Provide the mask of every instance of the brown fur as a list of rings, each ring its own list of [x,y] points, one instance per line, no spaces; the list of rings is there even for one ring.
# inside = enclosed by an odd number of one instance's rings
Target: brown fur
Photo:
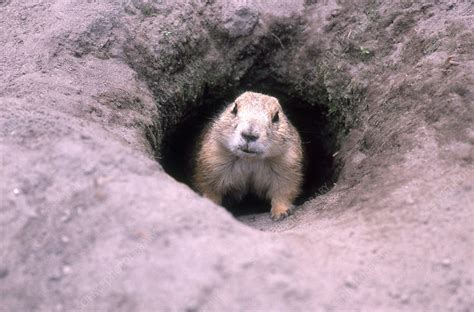
[[[301,191],[303,153],[299,134],[284,114],[278,100],[274,97],[252,92],[245,92],[232,103],[206,128],[198,145],[194,183],[199,192],[216,203],[221,205],[223,195],[229,193],[240,199],[247,191],[251,190],[261,197],[271,200],[271,216],[275,221],[286,217],[293,202]]]

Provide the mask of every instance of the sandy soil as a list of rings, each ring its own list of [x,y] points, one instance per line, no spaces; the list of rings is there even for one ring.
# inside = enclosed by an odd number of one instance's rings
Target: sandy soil
[[[106,1],[0,0],[0,153],[1,157],[0,212],[0,311],[250,311],[474,311],[474,192],[473,188],[474,8],[469,1],[412,2],[336,1],[279,1],[277,5],[261,1]],[[338,152],[334,159],[341,170],[334,188],[323,194],[315,193],[282,222],[273,223],[266,213],[235,218],[222,207],[216,206],[167,174],[159,163],[163,139],[190,113],[198,111],[207,97],[220,99],[249,83],[264,82],[309,106],[320,105],[328,111]]]

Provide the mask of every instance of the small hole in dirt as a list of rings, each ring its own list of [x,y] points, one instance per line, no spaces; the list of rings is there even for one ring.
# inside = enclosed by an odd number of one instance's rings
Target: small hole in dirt
[[[239,86],[225,92],[215,92],[209,89],[204,92],[201,104],[194,109],[187,112],[178,125],[166,133],[162,143],[159,159],[165,171],[179,181],[187,184],[192,187],[193,164],[192,159],[200,133],[209,122],[228,104],[245,91],[251,91],[258,92],[276,97],[280,102],[285,113],[299,132],[303,142],[305,155],[304,181],[303,190],[295,204],[300,205],[309,198],[325,193],[332,187],[337,177],[337,167],[333,161],[333,155],[337,150],[337,133],[333,132],[328,121],[328,114],[325,105],[312,105],[299,98],[292,97],[285,92],[287,86],[268,80],[261,82],[244,82]],[[237,202],[225,196],[223,205],[235,216],[269,212],[271,203],[260,199],[249,193],[242,201]]]

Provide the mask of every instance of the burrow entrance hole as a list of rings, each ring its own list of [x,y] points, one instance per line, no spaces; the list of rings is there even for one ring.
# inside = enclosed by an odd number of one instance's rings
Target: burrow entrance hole
[[[326,192],[331,189],[337,179],[339,165],[335,163],[333,156],[338,148],[338,133],[330,121],[326,105],[312,105],[303,99],[290,95],[285,91],[290,89],[285,85],[267,78],[260,79],[250,78],[241,80],[241,84],[226,91],[206,89],[199,103],[191,106],[196,108],[187,111],[176,126],[166,132],[163,139],[159,153],[159,160],[165,171],[179,181],[187,184],[194,189],[192,183],[193,165],[192,156],[195,152],[198,139],[205,126],[228,104],[232,102],[241,94],[246,91],[258,92],[276,97],[280,101],[284,112],[293,124],[297,128],[302,139],[305,156],[304,183],[302,193],[294,204],[299,205],[309,199]],[[254,214],[269,212],[270,208],[270,202],[260,199],[249,193],[243,201],[235,202],[228,198],[224,198],[223,205],[235,216]]]

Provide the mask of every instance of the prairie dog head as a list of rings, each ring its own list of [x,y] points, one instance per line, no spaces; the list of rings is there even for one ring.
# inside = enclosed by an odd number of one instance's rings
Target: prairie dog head
[[[214,127],[215,133],[219,142],[233,154],[241,158],[264,158],[277,156],[283,154],[288,147],[287,144],[289,137],[293,135],[290,124],[283,112],[281,106],[276,98],[258,93],[250,92],[245,92],[232,103],[228,105],[224,111],[219,117]]]

